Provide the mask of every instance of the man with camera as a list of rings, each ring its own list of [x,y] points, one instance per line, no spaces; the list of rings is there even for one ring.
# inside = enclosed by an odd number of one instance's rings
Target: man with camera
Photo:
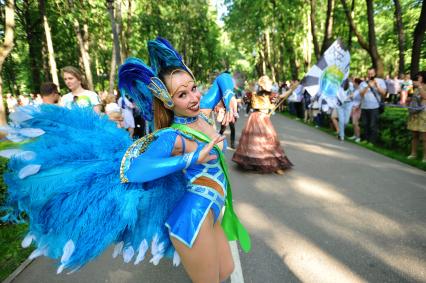
[[[376,77],[376,71],[373,67],[368,69],[368,80],[361,83],[360,87],[361,103],[361,116],[362,124],[364,128],[364,139],[369,143],[376,144],[378,137],[378,130],[379,113],[380,115],[379,109],[381,101],[386,95],[386,84],[384,80]]]

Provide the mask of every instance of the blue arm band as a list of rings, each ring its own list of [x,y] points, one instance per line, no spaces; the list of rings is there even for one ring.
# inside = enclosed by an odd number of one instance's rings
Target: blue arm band
[[[152,142],[147,150],[140,155],[131,159],[130,165],[125,172],[125,176],[129,182],[147,182],[173,173],[187,168],[197,163],[200,152],[204,146],[198,146],[196,151],[177,156],[171,156],[177,136],[176,131],[169,131],[160,134],[156,140]]]
[[[146,156],[143,154],[133,160],[129,168],[126,173],[126,176],[129,182],[148,182],[173,173],[187,168],[197,162],[198,156],[195,152],[191,152],[183,155],[164,158],[152,156]]]
[[[224,105],[227,111],[231,110],[230,109],[230,102],[232,98],[235,94],[234,93],[234,83],[232,77],[229,73],[222,73],[215,80],[219,86],[219,87]]]
[[[214,108],[219,102],[221,98],[221,95],[219,87],[216,81],[216,79],[213,83],[213,84],[205,94],[201,97],[200,106],[201,109],[209,109],[213,110]]]

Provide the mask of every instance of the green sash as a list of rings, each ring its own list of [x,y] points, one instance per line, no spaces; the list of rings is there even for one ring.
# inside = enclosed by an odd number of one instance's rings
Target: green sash
[[[250,237],[247,231],[244,227],[240,222],[238,218],[233,209],[232,194],[231,185],[229,181],[229,174],[228,169],[224,155],[222,151],[217,145],[214,146],[219,154],[219,158],[220,164],[224,172],[227,186],[227,194],[225,202],[225,210],[221,225],[229,241],[230,240],[238,240],[240,243],[242,249],[247,253],[251,248],[251,242]],[[189,127],[183,124],[175,124],[175,123],[170,126],[201,141],[208,143],[212,140],[205,134]]]

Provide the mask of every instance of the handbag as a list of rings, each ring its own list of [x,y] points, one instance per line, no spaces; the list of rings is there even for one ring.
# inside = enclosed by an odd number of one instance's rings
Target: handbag
[[[421,99],[420,95],[414,94],[408,106],[408,110],[409,114],[417,114],[423,111],[424,109],[424,107],[421,103]]]

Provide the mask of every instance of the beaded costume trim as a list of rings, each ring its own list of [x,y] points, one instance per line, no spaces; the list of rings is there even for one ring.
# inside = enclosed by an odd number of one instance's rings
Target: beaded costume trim
[[[127,183],[129,182],[125,175],[125,172],[126,166],[131,159],[140,155],[146,151],[148,147],[151,143],[153,141],[156,139],[155,134],[155,132],[143,137],[134,142],[127,150],[125,154],[122,159],[120,167],[120,179],[122,183]]]

